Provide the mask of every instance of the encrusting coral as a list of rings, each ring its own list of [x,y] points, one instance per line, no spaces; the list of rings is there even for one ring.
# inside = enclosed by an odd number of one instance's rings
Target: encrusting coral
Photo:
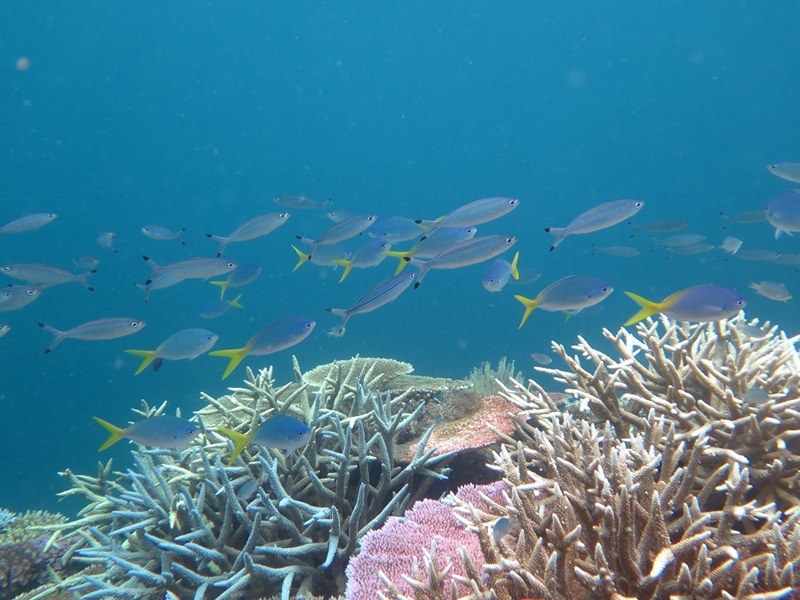
[[[797,501],[798,378],[800,367],[795,341],[773,328],[756,330],[742,318],[705,325],[679,325],[665,318],[644,323],[633,333],[624,330],[604,335],[621,353],[614,359],[581,340],[576,348],[594,364],[594,373],[559,345],[553,345],[569,370],[541,369],[568,386],[566,391],[581,398],[584,410],[565,412],[539,383],[515,384],[501,392],[525,415],[514,417],[518,429],[493,460],[507,487],[500,499],[482,493],[481,502],[451,496],[447,501],[480,539],[483,565],[462,550],[445,555],[436,548],[418,557],[420,568],[385,581],[379,597],[400,599],[471,598],[518,600],[522,598],[571,599],[620,599],[714,598],[764,600],[800,597],[800,505]],[[767,393],[759,404],[743,396],[755,385]],[[440,585],[455,564],[463,564],[462,575],[453,575],[449,588]],[[400,592],[399,582],[416,582],[412,594]],[[516,526],[504,529],[498,525],[504,520]]]
[[[412,497],[411,479],[445,478],[438,466],[448,458],[420,450],[407,465],[398,465],[395,459],[395,440],[399,432],[418,417],[422,404],[409,413],[387,393],[374,392],[356,383],[355,397],[341,403],[341,394],[332,394],[324,384],[312,395],[300,378],[292,385],[275,388],[271,368],[255,374],[250,370],[245,385],[218,399],[204,396],[209,405],[195,414],[202,433],[198,443],[183,451],[161,449],[133,451],[133,466],[124,473],[112,473],[108,464],[97,479],[65,472],[73,487],[63,494],[81,494],[88,502],[76,521],[53,528],[61,532],[80,531],[86,542],[74,560],[106,567],[100,575],[85,575],[82,583],[71,588],[85,598],[143,598],[186,597],[223,599],[280,595],[283,599],[310,594],[329,596],[344,590],[344,570],[360,539],[392,514],[401,514]],[[233,446],[228,438],[212,430],[210,423],[239,431],[248,431],[276,412],[301,417],[314,432],[302,451],[287,453],[250,446],[231,466],[225,466]],[[164,410],[145,407],[141,414],[147,418]]]

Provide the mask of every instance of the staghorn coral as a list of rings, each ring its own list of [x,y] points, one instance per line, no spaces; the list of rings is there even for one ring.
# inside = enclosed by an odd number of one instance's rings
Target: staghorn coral
[[[483,362],[480,366],[473,369],[467,379],[473,392],[485,396],[496,394],[499,388],[498,381],[507,384],[514,380],[520,380],[522,377],[522,373],[516,371],[514,360],[508,362],[506,357],[502,357],[498,362],[497,370],[493,369],[490,362]]]
[[[304,385],[275,387],[270,368],[254,374],[250,370],[244,386],[219,399],[207,398],[210,405],[196,414],[202,433],[197,444],[183,451],[165,450],[133,451],[133,466],[123,473],[112,473],[109,463],[97,478],[65,473],[73,487],[63,494],[80,494],[89,502],[76,521],[55,527],[59,531],[81,530],[87,546],[77,553],[80,560],[92,566],[105,565],[101,575],[85,574],[82,583],[71,588],[85,598],[142,598],[186,597],[227,599],[279,595],[283,599],[312,594],[330,596],[344,589],[344,570],[361,537],[393,514],[400,514],[412,496],[411,478],[444,478],[436,468],[447,456],[433,458],[421,448],[410,463],[402,467],[395,463],[395,437],[418,416],[420,407],[409,413],[393,403],[390,394],[375,393],[357,384],[356,395],[348,414],[332,409],[330,396],[320,392],[310,395]],[[229,438],[214,433],[206,423],[222,424],[232,429],[247,430],[275,411],[303,417],[314,433],[302,452],[291,454],[249,447],[231,467],[224,466],[232,448]],[[145,411],[148,417],[164,408]]]

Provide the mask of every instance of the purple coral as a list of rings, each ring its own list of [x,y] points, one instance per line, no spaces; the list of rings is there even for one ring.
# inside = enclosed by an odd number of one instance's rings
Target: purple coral
[[[75,539],[65,540],[54,544],[45,550],[50,534],[44,534],[29,540],[0,545],[0,599],[13,598],[20,593],[42,584],[48,579],[48,567],[59,569],[61,559],[70,544]]]
[[[452,567],[444,577],[445,586],[449,588],[454,575],[466,575],[459,551],[460,546],[465,547],[469,559],[477,566],[483,565],[484,560],[478,537],[474,532],[469,531],[447,504],[434,500],[424,500],[418,503],[401,518],[390,519],[381,529],[369,532],[362,541],[360,554],[351,560],[347,568],[346,600],[375,600],[377,591],[387,587],[380,576],[381,572],[402,594],[411,594],[413,588],[402,575],[414,575],[415,563],[422,572],[424,551],[431,549],[431,544],[435,541],[437,562],[440,572],[450,562]],[[459,596],[469,591],[465,585],[454,583],[460,589]]]

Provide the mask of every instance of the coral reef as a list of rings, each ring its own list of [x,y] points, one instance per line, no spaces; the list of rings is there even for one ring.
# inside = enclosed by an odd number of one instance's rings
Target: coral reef
[[[394,455],[398,434],[418,417],[422,404],[408,413],[390,394],[368,390],[356,381],[354,396],[344,400],[343,385],[322,385],[313,395],[299,376],[294,384],[276,387],[269,368],[255,374],[250,370],[244,386],[219,399],[204,396],[210,404],[195,414],[202,433],[194,445],[183,451],[159,449],[133,451],[133,466],[123,473],[113,473],[108,464],[97,478],[64,473],[73,487],[63,494],[81,494],[88,502],[76,521],[53,528],[64,533],[80,530],[86,543],[74,560],[104,568],[99,575],[85,575],[82,583],[71,588],[85,598],[162,598],[166,597],[237,598],[279,595],[285,599],[312,594],[328,597],[344,590],[344,570],[360,539],[392,515],[401,514],[412,499],[412,480],[419,494],[425,480],[446,477],[439,467],[449,456],[432,457],[432,450],[423,451],[424,443],[409,463],[399,466]],[[233,446],[228,438],[213,431],[212,425],[221,425],[237,431],[247,431],[275,412],[301,417],[312,430],[312,437],[302,451],[288,453],[249,446],[231,467],[224,466]],[[165,406],[141,411],[145,417],[160,413]]]

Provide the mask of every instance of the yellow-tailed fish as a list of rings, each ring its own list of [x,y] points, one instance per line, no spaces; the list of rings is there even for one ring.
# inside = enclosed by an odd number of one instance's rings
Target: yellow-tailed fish
[[[221,356],[229,359],[229,363],[221,378],[226,379],[230,374],[247,355],[267,355],[296,345],[310,335],[316,324],[314,320],[301,316],[286,316],[270,323],[260,330],[241,348],[221,350],[210,352],[210,356]]]
[[[0,234],[18,233],[37,229],[52,222],[57,218],[57,214],[53,213],[36,213],[30,214],[26,213],[8,221],[0,225]]]
[[[288,221],[291,213],[285,212],[277,212],[260,215],[249,220],[237,228],[227,236],[217,236],[209,233],[205,235],[221,243],[216,256],[219,257],[230,243],[247,241],[263,236],[267,235]]]
[[[10,277],[22,280],[35,285],[40,288],[69,283],[77,283],[82,285],[90,291],[95,290],[88,282],[88,277],[97,271],[93,270],[77,275],[58,268],[40,264],[30,264],[17,263],[0,266],[0,272]]]
[[[176,240],[185,246],[186,244],[181,235],[185,232],[185,228],[182,228],[176,231],[173,231],[166,227],[159,225],[151,224],[140,227],[140,231],[147,237],[156,240],[164,241],[171,240]]]
[[[354,315],[372,311],[396,299],[403,291],[409,287],[415,278],[415,273],[397,275],[380,283],[357,300],[350,309],[340,309],[328,308],[327,311],[342,318],[340,325],[328,333],[339,338],[344,335],[346,322]]]
[[[199,433],[199,427],[194,423],[178,417],[167,415],[162,415],[144,419],[136,422],[125,429],[117,427],[106,421],[97,417],[92,418],[110,433],[109,438],[98,448],[98,452],[103,451],[117,442],[121,439],[128,439],[141,445],[165,448],[175,448],[181,450],[187,448]]]
[[[794,162],[783,162],[779,163],[775,163],[767,165],[767,170],[774,175],[783,179],[797,183],[800,183],[800,163]]]
[[[500,292],[512,277],[516,280],[520,278],[518,267],[519,252],[516,252],[514,257],[511,263],[502,259],[495,259],[487,268],[482,277],[482,284],[485,289],[490,292]]]
[[[15,285],[0,289],[0,311],[11,311],[18,310],[29,304],[39,298],[41,294],[41,290],[33,286],[22,286]]]
[[[613,287],[603,280],[592,276],[569,275],[551,284],[542,290],[533,300],[520,295],[513,296],[525,306],[525,311],[518,328],[523,326],[533,310],[538,308],[548,311],[577,311],[596,304],[603,300],[613,291]]]
[[[308,262],[323,267],[337,266],[336,260],[345,260],[349,259],[352,253],[341,245],[337,244],[317,246],[314,251],[313,256],[305,253],[293,245],[291,246],[298,256],[298,261],[293,269],[294,273],[299,267]]]
[[[242,295],[241,293],[232,300],[213,300],[203,305],[200,309],[198,314],[201,318],[208,319],[215,319],[227,313],[232,308],[245,308],[240,302]]]
[[[379,219],[374,226],[367,231],[367,235],[373,238],[379,238],[392,244],[413,239],[419,236],[427,229],[410,218],[393,216],[386,219]]]
[[[195,258],[177,262],[162,266],[157,264],[153,259],[147,256],[142,256],[143,260],[153,269],[153,273],[146,283],[147,284],[154,280],[157,275],[165,275],[180,279],[205,279],[233,271],[237,267],[237,263],[228,260],[217,258]]]
[[[491,197],[482,199],[466,204],[435,220],[415,220],[417,224],[431,228],[469,226],[485,223],[506,215],[519,205],[519,199],[504,197]]]
[[[391,244],[383,239],[377,238],[372,239],[368,239],[360,245],[353,254],[352,258],[348,259],[335,259],[331,262],[344,267],[344,271],[340,279],[340,284],[347,276],[352,268],[369,268],[379,265],[386,257],[385,253],[391,250]]]
[[[419,269],[419,277],[413,287],[417,288],[428,271],[434,269],[454,269],[479,263],[499,255],[514,245],[518,239],[514,236],[494,235],[469,240],[456,245],[444,251],[427,261],[420,260],[413,257],[407,260]]]
[[[394,275],[399,274],[408,263],[408,259],[413,257],[420,259],[431,258],[460,243],[473,239],[477,231],[477,227],[440,227],[424,235],[409,251],[387,251],[385,255],[399,258],[399,263]]]
[[[766,208],[766,216],[768,221],[775,229],[775,239],[779,238],[782,233],[789,233],[800,232],[800,189],[793,189],[778,195],[769,201]]]
[[[660,302],[654,302],[627,291],[624,293],[641,306],[641,310],[625,322],[626,327],[654,314],[661,313],[679,321],[700,322],[716,321],[734,316],[746,306],[746,302],[735,290],[715,285],[700,285],[681,290],[669,296]]]
[[[191,360],[209,351],[214,345],[218,339],[217,334],[204,329],[190,328],[179,331],[168,338],[154,350],[141,350],[129,349],[124,352],[144,358],[134,375],[140,374],[154,359],[170,360]]]
[[[114,339],[134,334],[142,330],[147,325],[144,321],[128,318],[107,318],[84,323],[66,331],[61,331],[43,323],[38,323],[38,326],[54,336],[52,343],[43,352],[48,355],[61,341],[68,338],[91,341]]]
[[[624,199],[600,204],[574,218],[566,227],[560,228],[548,227],[544,230],[556,237],[550,248],[551,252],[569,235],[586,234],[607,228],[617,224],[633,216],[643,207],[644,201]]]
[[[231,287],[241,287],[250,284],[258,278],[262,271],[262,266],[251,263],[238,265],[236,269],[228,275],[224,281],[210,281],[211,284],[220,287],[220,300],[222,300],[227,289]]]
[[[313,256],[316,248],[321,245],[328,245],[337,243],[353,237],[362,232],[373,224],[377,218],[375,215],[354,215],[334,224],[327,229],[315,239],[311,239],[300,236],[296,236],[296,238],[310,245],[309,255]]]
[[[280,414],[271,417],[247,434],[243,434],[224,427],[219,427],[215,429],[230,438],[234,443],[234,449],[228,462],[228,466],[231,466],[242,451],[248,444],[253,443],[266,448],[276,448],[290,451],[301,448],[306,445],[310,437],[311,430],[307,425],[297,418],[288,415]]]

